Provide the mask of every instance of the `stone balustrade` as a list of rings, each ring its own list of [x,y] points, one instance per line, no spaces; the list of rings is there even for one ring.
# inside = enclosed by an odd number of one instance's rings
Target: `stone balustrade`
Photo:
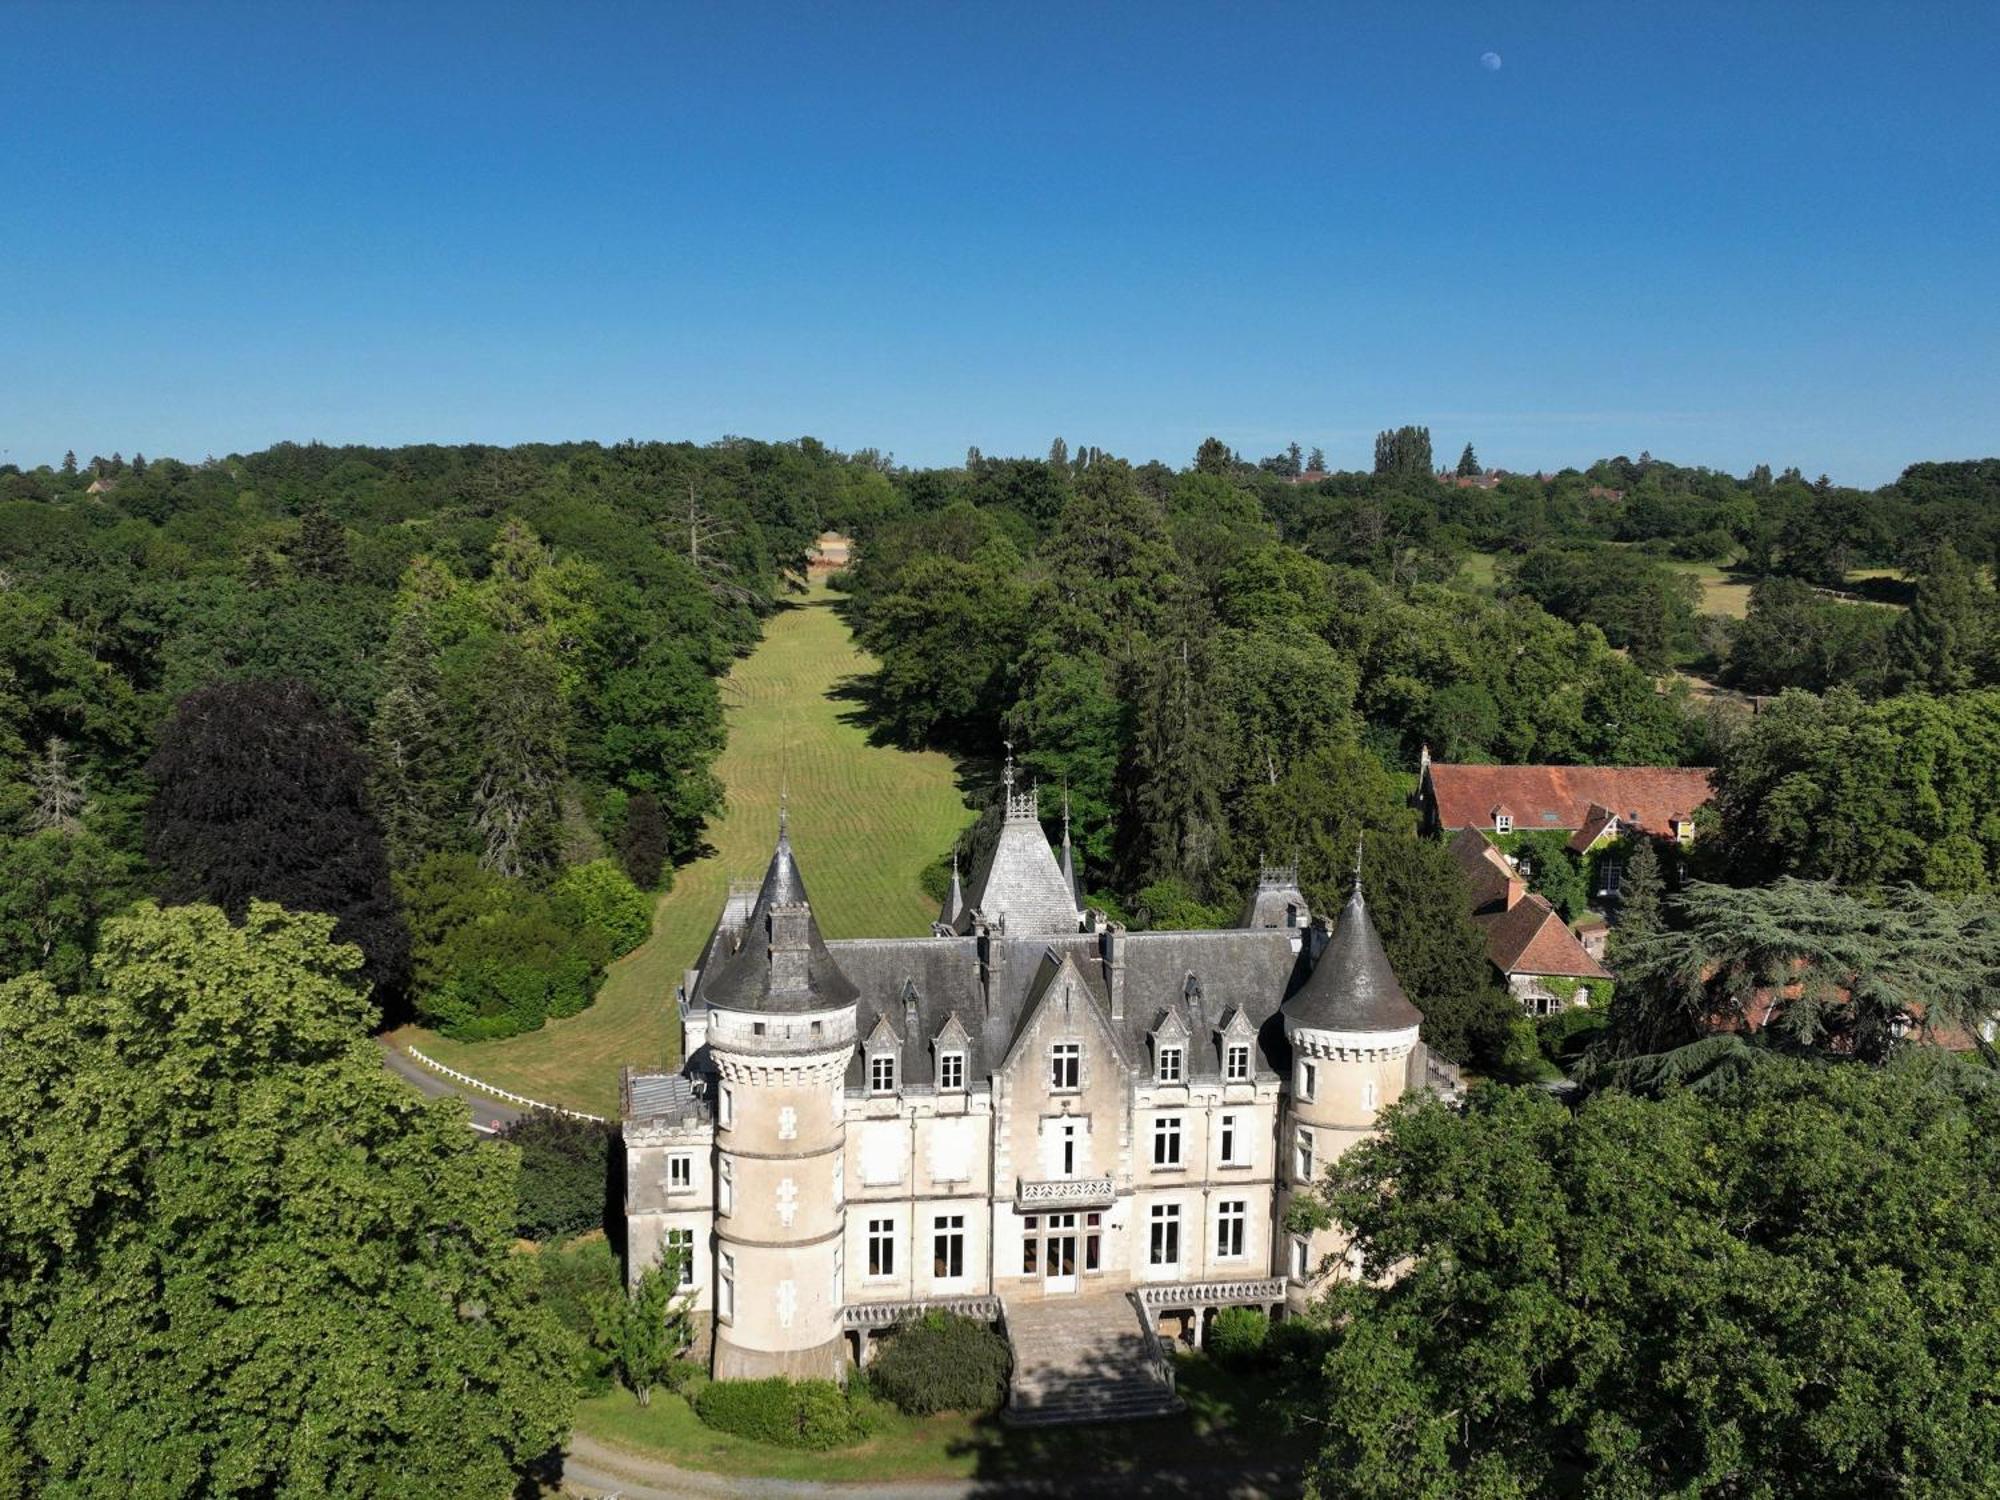
[[[1287,1281],[1279,1277],[1246,1280],[1156,1284],[1135,1288],[1132,1294],[1147,1311],[1204,1307],[1275,1304],[1284,1301]]]
[[[1001,1316],[1001,1302],[997,1296],[986,1295],[850,1304],[844,1306],[842,1312],[843,1326],[848,1329],[879,1329],[935,1311],[942,1311],[984,1322],[997,1322]]]
[[[1115,1195],[1113,1178],[1109,1174],[1098,1177],[1072,1178],[1033,1181],[1017,1178],[1015,1200],[1017,1209],[1028,1211],[1051,1211],[1081,1208],[1102,1208],[1110,1206]]]

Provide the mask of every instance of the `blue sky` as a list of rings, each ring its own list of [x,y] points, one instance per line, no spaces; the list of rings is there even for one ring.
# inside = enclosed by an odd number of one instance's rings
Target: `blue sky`
[[[1365,467],[1377,427],[1426,421],[1442,455],[1471,439],[1488,462],[1526,469],[1639,451],[1741,471],[1759,460],[1880,484],[1910,461],[2000,452],[2000,5],[1783,4],[963,5],[58,4],[1,2],[0,450],[20,464],[115,450],[196,457],[292,438],[374,442],[811,435],[919,463],[1045,449],[1051,437],[1181,464],[1211,431],[1254,457],[1294,440]]]

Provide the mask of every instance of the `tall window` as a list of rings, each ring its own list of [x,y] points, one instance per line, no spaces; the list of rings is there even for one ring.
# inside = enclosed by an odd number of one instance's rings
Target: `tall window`
[[[1153,1137],[1153,1163],[1155,1167],[1177,1167],[1181,1165],[1182,1122],[1180,1116],[1168,1116],[1155,1119]]]
[[[950,1280],[962,1278],[964,1274],[964,1216],[960,1214],[937,1216],[934,1221],[934,1254],[933,1277],[940,1280]]]
[[[837,1209],[844,1205],[844,1159],[836,1154],[832,1168],[832,1189],[833,1205]]]
[[[1242,1133],[1238,1127],[1238,1116],[1226,1113],[1220,1117],[1220,1133],[1219,1160],[1222,1165],[1242,1165],[1246,1159],[1238,1155],[1242,1142]]]
[[[895,1275],[895,1221],[891,1219],[869,1219],[867,1228],[868,1274],[871,1278],[886,1278]]]
[[[1622,877],[1623,862],[1614,858],[1606,858],[1602,864],[1602,895],[1612,898],[1619,896]]]
[[[1086,1229],[1084,1267],[1085,1272],[1098,1272],[1101,1268],[1101,1212],[1091,1212],[1086,1215]]]
[[[718,1316],[725,1320],[733,1318],[735,1281],[733,1255],[725,1251],[718,1253],[718,1274],[716,1307]]]
[[[1291,1242],[1291,1274],[1294,1280],[1304,1281],[1308,1278],[1309,1262],[1308,1242],[1303,1238],[1294,1237]]]
[[[674,1153],[668,1157],[668,1192],[673,1193],[688,1192],[692,1190],[692,1156],[687,1153]]]
[[[1180,1261],[1180,1207],[1176,1204],[1154,1204],[1150,1211],[1150,1264],[1157,1266],[1177,1266]]]
[[[1035,1214],[1023,1217],[1023,1242],[1022,1275],[1035,1275],[1039,1269],[1040,1220]]]
[[[719,1159],[718,1176],[718,1210],[723,1215],[733,1214],[733,1166],[729,1158],[725,1156]]]
[[[1178,1047],[1162,1047],[1158,1053],[1157,1081],[1163,1083],[1179,1083],[1182,1079],[1183,1050]]]
[[[1300,1128],[1297,1132],[1295,1147],[1295,1176],[1298,1181],[1308,1183],[1312,1180],[1314,1167],[1314,1146],[1313,1133],[1310,1129]]]
[[[965,1056],[963,1052],[949,1051],[940,1054],[938,1064],[938,1088],[942,1091],[953,1092],[962,1091],[965,1086]]]
[[[1221,1200],[1218,1206],[1216,1226],[1216,1254],[1219,1259],[1240,1258],[1245,1254],[1246,1200]]]
[[[1060,1175],[1066,1178],[1076,1176],[1079,1124],[1072,1120],[1064,1120],[1060,1126]]]
[[[1315,1098],[1316,1088],[1316,1067],[1314,1063],[1302,1060],[1299,1065],[1298,1084],[1298,1095],[1301,1100],[1310,1101]]]
[[[1060,1091],[1073,1091],[1079,1088],[1080,1072],[1080,1043],[1056,1043],[1052,1050],[1051,1088]]]
[[[1373,1080],[1367,1080],[1363,1086],[1363,1108],[1373,1111],[1377,1106],[1378,1098],[1377,1083]]]
[[[870,1056],[870,1092],[876,1094],[894,1093],[896,1087],[895,1076],[895,1057],[893,1053],[879,1052]]]
[[[1225,1079],[1229,1081],[1242,1081],[1250,1078],[1250,1047],[1246,1044],[1231,1044],[1226,1048],[1225,1067]]]
[[[844,1244],[836,1240],[833,1249],[830,1301],[836,1307],[844,1301]]]
[[[684,1287],[693,1286],[695,1279],[694,1254],[694,1231],[690,1229],[668,1229],[666,1237],[666,1246],[669,1263],[678,1263],[678,1284]]]
[[[720,1082],[718,1086],[717,1105],[717,1115],[718,1123],[721,1128],[728,1129],[733,1127],[733,1093],[728,1082]]]

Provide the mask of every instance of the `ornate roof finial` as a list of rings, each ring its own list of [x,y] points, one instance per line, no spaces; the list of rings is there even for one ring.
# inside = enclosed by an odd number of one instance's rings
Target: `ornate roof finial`
[[[1003,770],[1003,784],[1010,795],[1014,785],[1013,741],[1009,739],[1003,741],[1006,751]]]
[[[780,803],[778,821],[778,836],[780,843],[788,843],[788,776],[781,780]]]
[[[1070,836],[1070,821],[1071,817],[1069,788],[1065,777],[1063,785],[1063,834],[1065,843],[1069,842]]]
[[[1357,837],[1357,849],[1353,875],[1353,896],[1357,899],[1362,899],[1362,863],[1365,828]]]

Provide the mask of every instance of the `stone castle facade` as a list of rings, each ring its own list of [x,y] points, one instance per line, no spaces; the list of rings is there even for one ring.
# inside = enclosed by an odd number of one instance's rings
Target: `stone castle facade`
[[[1329,1233],[1296,1238],[1282,1228],[1290,1200],[1373,1125],[1380,1111],[1427,1078],[1417,1012],[1401,992],[1357,885],[1336,922],[1313,919],[1290,871],[1267,871],[1234,929],[1131,933],[1080,907],[1066,825],[1060,855],[1041,829],[1034,792],[1016,794],[1009,769],[1005,819],[996,845],[966,891],[957,878],[929,938],[824,940],[781,815],[776,847],[760,887],[734,891],[679,1000],[686,1062],[677,1074],[627,1072],[623,1103],[629,1274],[673,1252],[708,1332],[716,1377],[837,1376],[866,1353],[869,1331],[934,1305],[993,1317],[1004,1303],[1124,1290],[1160,1320],[1180,1314],[1197,1340],[1204,1309],[1238,1304],[1300,1307],[1340,1248]]]

